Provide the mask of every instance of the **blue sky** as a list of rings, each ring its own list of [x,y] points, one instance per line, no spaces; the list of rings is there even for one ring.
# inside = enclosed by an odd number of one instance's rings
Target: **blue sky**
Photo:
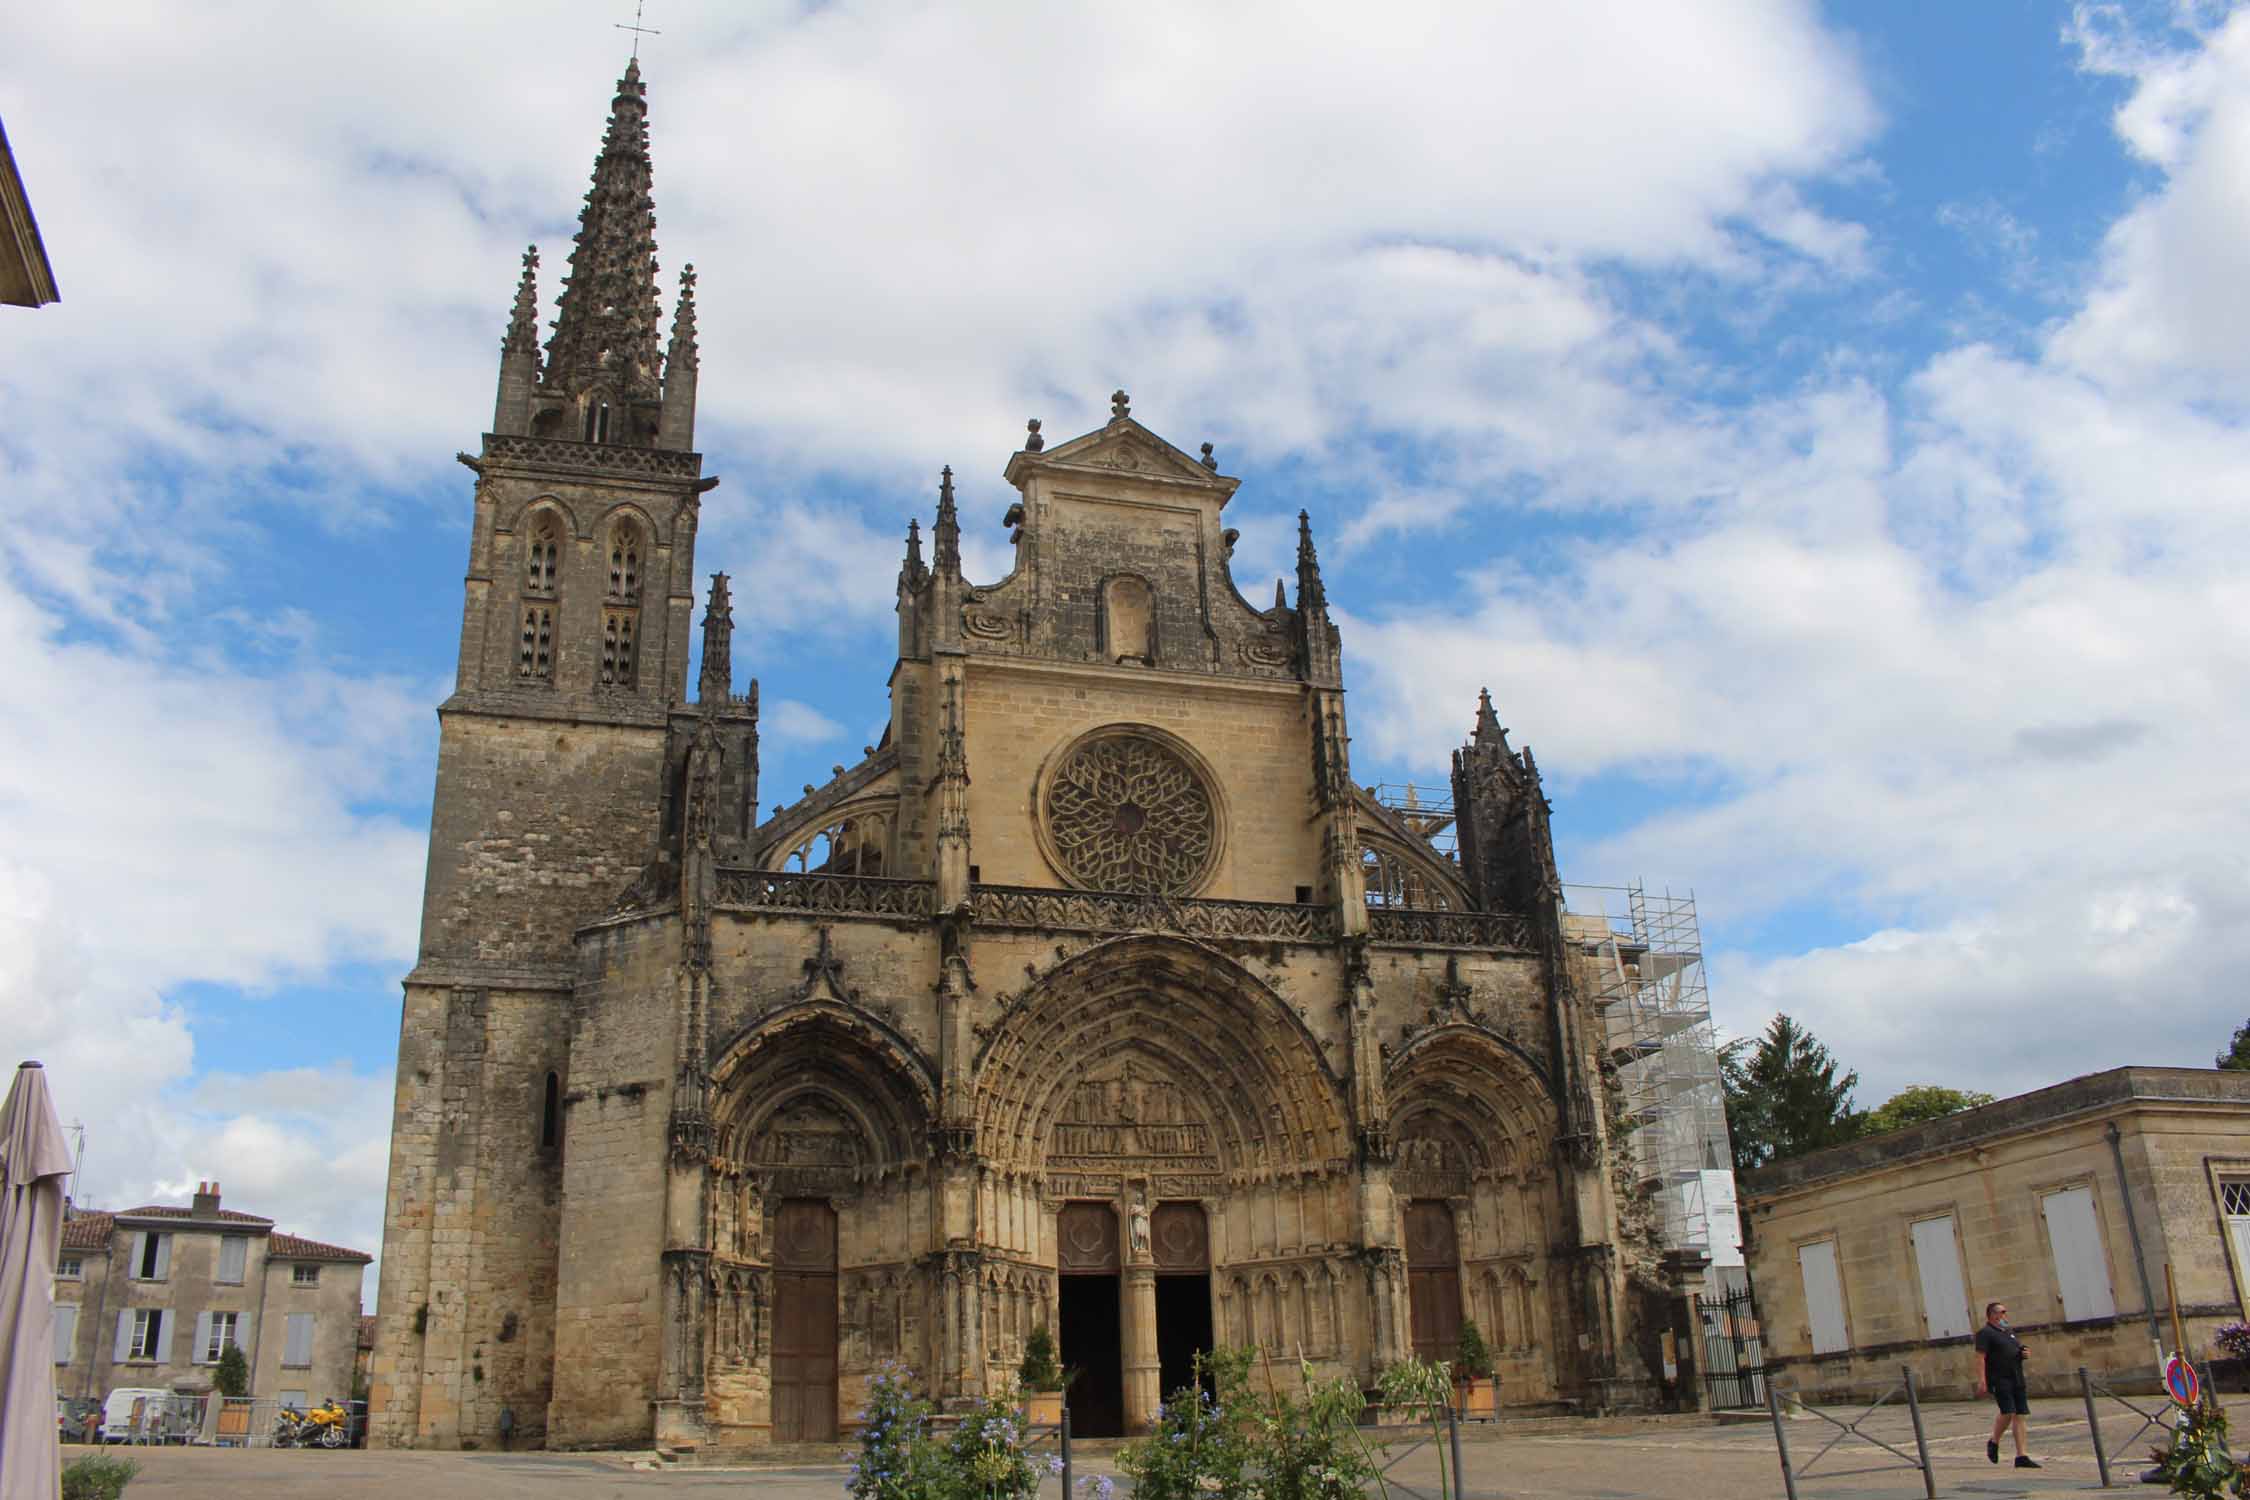
[[[1483,684],[1547,772],[1566,879],[1696,891],[1722,1027],[1745,1034],[1786,1008],[1862,1073],[1865,1104],[1915,1081],[2014,1091],[2119,1062],[2204,1063],[2250,1009],[2231,977],[2250,963],[2242,737],[2250,607],[2238,554],[2250,483],[2250,302],[2237,291],[2250,225],[2250,17],[2220,6],[1850,5],[1043,8],[679,3],[653,9],[646,53],[664,275],[695,262],[703,317],[700,447],[725,484],[708,500],[698,562],[736,575],[737,669],[764,684],[766,803],[854,758],[881,724],[900,534],[957,469],[973,576],[1005,571],[1003,466],[1031,415],[1057,440],[1098,424],[1119,384],[1148,424],[1239,476],[1237,582],[1262,603],[1309,508],[1344,631],[1359,779],[1438,782]],[[539,243],[549,312],[622,51],[621,9],[569,5],[77,7],[47,18],[0,57],[0,104],[66,301],[0,318],[0,628],[13,647],[16,697],[0,724],[0,1022],[88,1130],[87,1198],[177,1196],[202,1177],[302,1232],[376,1248],[398,1000],[414,941],[438,702],[451,673],[470,488],[452,453],[478,445],[522,245]]]

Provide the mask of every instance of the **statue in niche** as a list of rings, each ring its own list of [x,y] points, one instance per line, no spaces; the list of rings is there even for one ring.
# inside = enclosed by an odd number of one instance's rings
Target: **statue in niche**
[[[1128,1218],[1131,1249],[1135,1257],[1146,1257],[1150,1252],[1151,1245],[1150,1230],[1150,1215],[1144,1193],[1137,1191]]]

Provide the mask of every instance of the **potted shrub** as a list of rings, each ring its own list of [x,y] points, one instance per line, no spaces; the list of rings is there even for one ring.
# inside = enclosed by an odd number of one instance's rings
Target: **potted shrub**
[[[1452,1368],[1457,1395],[1456,1405],[1463,1418],[1491,1418],[1496,1414],[1497,1391],[1492,1353],[1473,1319],[1465,1319],[1460,1330],[1456,1355]]]
[[[1034,1424],[1059,1423],[1068,1376],[1059,1363],[1053,1337],[1043,1323],[1027,1337],[1018,1373],[1027,1420]]]
[[[2238,1390],[2250,1389],[2250,1325],[2238,1320],[2221,1326],[2212,1338],[2217,1353],[2209,1362],[2206,1372],[2214,1390],[2231,1383]]]

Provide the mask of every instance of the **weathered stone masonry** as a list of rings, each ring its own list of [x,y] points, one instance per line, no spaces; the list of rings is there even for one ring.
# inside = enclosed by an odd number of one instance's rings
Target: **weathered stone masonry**
[[[421,959],[406,982],[374,1395],[376,1441],[429,1447],[493,1442],[508,1410],[520,1441],[748,1443],[833,1436],[878,1361],[903,1359],[946,1401],[1005,1389],[1030,1332],[1050,1326],[1086,1375],[1072,1393],[1081,1431],[1138,1429],[1197,1346],[1249,1342],[1365,1378],[1411,1351],[1448,1357],[1465,1315],[1496,1345],[1507,1402],[1647,1400],[1592,1012],[1573,978],[1538,770],[1483,703],[1454,771],[1461,858],[1444,855],[1352,781],[1340,651],[1308,518],[1301,525],[1295,596],[1255,606],[1235,589],[1223,511],[1239,482],[1140,425],[1121,391],[1104,427],[1050,448],[1034,424],[1006,467],[1015,568],[990,585],[964,577],[950,470],[927,539],[911,524],[897,585],[899,640],[882,743],[797,801],[758,815],[757,693],[734,694],[728,586],[714,577],[696,694],[685,691],[697,517],[709,480],[692,445],[697,360],[691,271],[661,357],[644,92],[635,64],[615,97],[551,342],[535,341],[536,255],[527,255],[476,481],[458,684],[444,706]]]

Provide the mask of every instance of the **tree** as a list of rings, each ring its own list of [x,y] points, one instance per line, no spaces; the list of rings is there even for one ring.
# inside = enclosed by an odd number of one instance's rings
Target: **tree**
[[[1978,1091],[1964,1091],[1936,1085],[1910,1085],[1873,1110],[1860,1117],[1859,1135],[1871,1135],[1884,1133],[1994,1102],[1995,1095]]]
[[[1858,1081],[1855,1070],[1837,1077],[1838,1064],[1825,1046],[1786,1015],[1777,1015],[1760,1037],[1736,1039],[1722,1047],[1720,1057],[1729,1128],[1737,1171],[1748,1170],[1852,1139],[1859,1133],[1851,1098]]]
[[[249,1374],[246,1358],[240,1346],[230,1342],[223,1351],[214,1371],[213,1383],[220,1396],[239,1397],[249,1394]]]
[[[2229,1050],[2215,1057],[2215,1066],[2221,1069],[2250,1071],[2250,1019],[2233,1032]]]

